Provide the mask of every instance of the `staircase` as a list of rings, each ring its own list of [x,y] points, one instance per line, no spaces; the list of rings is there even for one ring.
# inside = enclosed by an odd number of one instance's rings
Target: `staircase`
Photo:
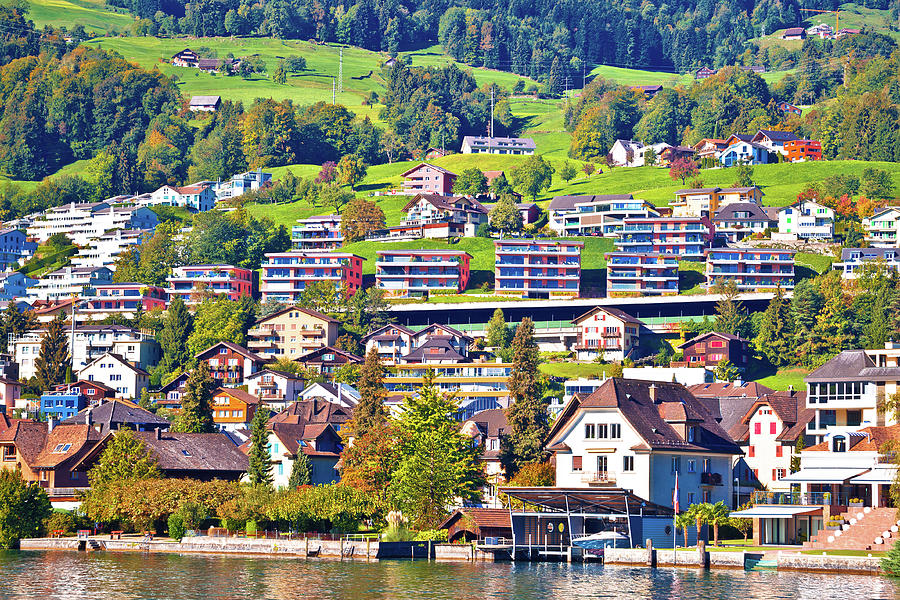
[[[887,550],[900,535],[898,531],[898,521],[897,508],[862,508],[850,509],[839,516],[845,521],[842,531],[822,530],[802,545],[804,549],[819,550]],[[883,539],[883,544],[876,543],[876,539]]]

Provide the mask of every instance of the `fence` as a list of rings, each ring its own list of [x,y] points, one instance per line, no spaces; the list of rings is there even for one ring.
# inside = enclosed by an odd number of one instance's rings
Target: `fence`
[[[292,531],[284,532],[277,530],[261,530],[254,532],[248,532],[244,530],[230,531],[224,528],[211,527],[205,532],[208,537],[224,538],[231,537],[257,539],[286,540],[302,540],[306,539],[324,541],[378,541],[380,534],[344,534],[309,532],[296,532]],[[197,534],[202,535],[202,531]]]
[[[751,493],[751,503],[757,504],[800,505],[812,505],[845,506],[849,504],[850,494],[846,493],[833,494],[830,492],[772,492],[759,491]]]

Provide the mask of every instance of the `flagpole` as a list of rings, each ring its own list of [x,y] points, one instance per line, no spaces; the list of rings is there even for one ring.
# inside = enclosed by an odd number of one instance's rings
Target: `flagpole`
[[[673,567],[677,565],[677,519],[679,508],[678,472],[676,471],[674,496],[673,503],[674,512],[673,519]]]

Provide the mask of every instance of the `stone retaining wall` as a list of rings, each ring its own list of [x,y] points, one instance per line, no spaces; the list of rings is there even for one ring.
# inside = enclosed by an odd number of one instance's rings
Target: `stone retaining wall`
[[[777,560],[778,570],[792,570],[820,572],[867,574],[881,574],[880,557],[861,557],[808,555],[788,553],[779,553]]]

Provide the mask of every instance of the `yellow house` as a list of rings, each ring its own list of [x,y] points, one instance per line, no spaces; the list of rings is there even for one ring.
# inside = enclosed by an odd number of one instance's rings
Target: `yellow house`
[[[335,344],[338,334],[338,321],[314,310],[292,306],[259,319],[248,332],[248,348],[260,356],[273,359],[284,358],[294,359],[314,350]]]
[[[675,200],[669,204],[673,210],[673,216],[682,217],[699,217],[703,216],[714,217],[721,207],[734,203],[750,203],[761,204],[763,193],[759,187],[752,186],[750,187],[682,189],[675,192]]]

